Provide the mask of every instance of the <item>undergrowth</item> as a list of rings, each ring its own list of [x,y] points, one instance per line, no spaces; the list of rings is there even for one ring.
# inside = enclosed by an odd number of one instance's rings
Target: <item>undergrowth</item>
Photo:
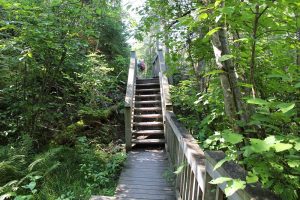
[[[92,194],[113,195],[115,190],[119,174],[121,170],[123,162],[125,158],[125,154],[119,146],[112,143],[109,145],[96,145],[98,139],[89,139],[85,136],[77,137],[74,147],[68,147],[60,145],[52,146],[47,150],[38,154],[32,153],[32,147],[33,141],[28,135],[24,135],[19,141],[6,146],[1,146],[0,151],[0,169],[1,173],[0,182],[1,186],[0,189],[1,199],[16,199],[45,199],[49,200],[64,199],[89,199]]]

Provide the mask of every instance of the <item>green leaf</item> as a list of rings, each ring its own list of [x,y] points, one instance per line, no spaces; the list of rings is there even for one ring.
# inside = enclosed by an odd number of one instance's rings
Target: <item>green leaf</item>
[[[227,130],[228,131],[224,131],[222,134],[222,136],[225,140],[227,142],[231,144],[236,144],[242,142],[242,141],[244,137],[242,135],[235,133],[232,132]]]
[[[208,32],[205,36],[205,38],[210,36],[213,35],[213,34],[221,29],[221,27],[217,27],[213,29]]]
[[[242,87],[251,88],[254,86],[251,84],[239,82],[238,85]]]
[[[215,7],[217,7],[221,4],[222,0],[216,0],[214,4]]]
[[[271,147],[274,147],[276,152],[279,152],[287,150],[292,148],[294,146],[292,144],[282,143],[278,143],[276,144],[275,144]]]
[[[181,164],[176,170],[174,173],[177,175],[181,173],[186,165],[185,164]]]
[[[290,160],[287,162],[289,166],[293,168],[298,167],[300,167],[300,160]]]
[[[230,15],[233,13],[234,13],[235,7],[231,6],[229,7],[223,7],[221,10],[222,13]]]
[[[99,7],[96,11],[97,14],[100,15],[102,14],[102,9],[99,9]]]
[[[219,74],[220,73],[224,73],[224,71],[222,70],[212,70],[212,71],[205,73],[204,77],[211,75]]]
[[[272,144],[271,145],[276,143],[276,139],[274,135],[270,135],[272,136],[269,136],[263,140],[268,144]]]
[[[258,98],[251,98],[253,99],[249,99],[248,98],[247,103],[251,104],[260,105],[268,105],[268,102],[262,99]]]
[[[239,42],[243,42],[247,43],[249,40],[249,38],[239,38],[241,39],[237,39],[232,42],[234,43]]]
[[[246,182],[239,179],[234,179],[233,178],[232,183],[228,184],[228,185],[225,189],[225,191],[226,197],[230,196],[236,192],[237,190],[244,189],[246,186]]]
[[[220,62],[222,62],[230,59],[234,57],[233,55],[222,55],[219,59]]]
[[[220,177],[215,179],[214,179],[209,182],[211,184],[221,184],[225,182],[231,181],[233,179],[229,177]]]
[[[295,107],[295,103],[282,103],[276,106],[284,113],[285,113],[289,111]]]
[[[246,182],[249,184],[258,182],[259,178],[254,174],[253,173],[249,173],[246,177]]]
[[[199,16],[199,20],[204,20],[208,18],[208,14],[206,13],[201,13]]]
[[[222,166],[224,163],[231,160],[231,158],[227,157],[225,157],[225,158],[221,160],[214,166],[213,170],[215,170]]]
[[[296,88],[300,88],[300,82],[296,84],[293,86]]]
[[[270,147],[270,146],[266,141],[258,139],[252,139],[254,138],[250,139],[251,146],[251,150],[257,153],[263,153],[261,152],[269,151]]]
[[[298,151],[300,151],[300,142],[296,141],[295,145],[295,149]]]
[[[36,182],[31,182],[27,185],[30,190],[33,190],[36,186]]]

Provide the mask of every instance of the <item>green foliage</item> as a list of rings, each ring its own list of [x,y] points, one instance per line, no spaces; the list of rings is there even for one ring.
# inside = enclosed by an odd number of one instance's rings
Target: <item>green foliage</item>
[[[115,187],[115,179],[119,172],[124,158],[124,154],[110,146],[102,145],[112,143],[117,130],[110,124],[118,124],[118,117],[115,111],[119,108],[126,76],[129,50],[126,41],[126,33],[121,18],[122,12],[119,2],[97,0],[93,1],[61,0],[50,1],[22,0],[6,0],[0,2],[0,143],[0,198],[21,199],[88,199],[92,193],[107,194],[112,194]],[[102,173],[106,183],[102,184],[100,178],[94,180],[84,178],[89,172],[95,177]],[[85,141],[79,142],[77,137],[88,137]],[[85,164],[89,169],[81,168]],[[88,149],[83,151],[82,146]]]
[[[6,179],[13,178],[4,183],[3,178],[3,185],[0,189],[0,194],[15,197],[15,199],[57,199],[59,198],[64,199],[68,198],[79,199],[88,199],[93,194],[113,195],[117,183],[116,181],[126,157],[124,153],[118,148],[110,146],[104,150],[103,146],[92,145],[93,140],[89,140],[85,137],[77,138],[75,146],[71,148],[64,146],[53,147],[48,150],[37,155],[32,156],[24,155],[24,165],[20,166],[15,166],[1,163],[0,170],[8,172],[14,172],[18,174],[2,174]],[[11,158],[7,158],[6,163],[12,162]]]
[[[101,1],[95,1],[91,4],[85,4],[78,1],[69,0],[67,1],[9,1],[1,2],[1,13],[3,17],[1,22],[3,26],[1,30],[1,63],[4,67],[0,69],[1,83],[1,88],[0,92],[2,97],[0,106],[1,113],[1,137],[16,137],[23,132],[29,133],[42,143],[47,143],[56,132],[63,129],[65,123],[69,124],[76,120],[77,108],[83,106],[89,106],[96,110],[113,105],[117,95],[111,96],[111,91],[116,91],[124,76],[115,77],[127,67],[127,49],[123,26],[120,20],[120,9]],[[100,14],[94,14],[98,6],[106,10]],[[111,35],[107,30],[114,31]]]
[[[173,75],[175,84],[172,88],[172,98],[176,113],[180,121],[184,123],[192,134],[198,138],[200,145],[206,149],[222,150],[226,152],[226,158],[218,163],[216,169],[224,163],[231,160],[243,165],[248,172],[247,180],[241,180],[227,184],[226,195],[232,194],[237,188],[242,189],[246,183],[262,182],[263,187],[270,189],[284,199],[299,199],[299,161],[299,127],[299,82],[300,78],[299,67],[299,4],[294,1],[271,1],[263,0],[245,1],[229,0],[186,2],[163,1],[147,0],[145,8],[141,12],[143,16],[141,29],[152,33],[154,28],[156,36],[168,47],[169,52],[166,59],[170,69],[166,75]],[[229,79],[229,84],[234,85],[234,80],[226,69],[220,68],[220,63],[230,65],[237,76],[237,86],[229,90],[239,90],[242,101],[238,98],[239,92],[230,91],[233,96],[234,105],[240,107],[238,112],[231,116],[225,116],[225,107],[229,105],[224,99],[228,100],[228,96],[224,97],[221,90],[226,82],[219,81],[225,76]],[[221,33],[222,27],[225,32],[221,39],[224,43],[220,44],[222,50],[230,50],[217,56],[211,43]],[[161,22],[162,26],[158,28],[152,25]]]

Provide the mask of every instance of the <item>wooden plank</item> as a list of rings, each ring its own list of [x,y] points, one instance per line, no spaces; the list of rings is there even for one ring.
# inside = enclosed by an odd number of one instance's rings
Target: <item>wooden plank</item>
[[[166,123],[169,123],[170,127],[171,127],[176,138],[179,143],[180,149],[182,149],[187,160],[187,164],[190,165],[191,168],[193,172],[202,191],[204,190],[204,186],[205,166],[205,158],[204,153],[200,148],[197,142],[178,121],[175,116],[174,113],[167,111],[166,116]]]
[[[126,151],[127,151],[131,150],[132,144],[132,134],[131,117],[132,116],[131,113],[132,111],[130,107],[125,107],[124,115],[125,125],[125,135]]]
[[[153,121],[151,122],[134,122],[133,125],[136,126],[161,126],[164,124],[161,122]]]
[[[141,189],[139,188],[144,189],[146,187],[150,190],[156,190],[169,191],[173,191],[173,188],[169,186],[165,186],[153,185],[146,185],[148,186],[141,184],[135,184],[137,185],[133,184],[129,183],[130,184],[123,184],[125,185],[120,184],[118,185],[118,189]]]
[[[133,139],[132,142],[132,143],[137,144],[164,144],[165,142],[165,140],[163,139],[139,139],[141,140],[137,139]]]
[[[217,162],[224,158],[225,156],[224,152],[218,151],[207,151],[206,153],[205,151],[206,161],[206,167],[207,171],[212,178],[215,179],[219,177],[230,177],[234,179],[238,179],[245,180],[247,174],[245,170],[240,166],[232,161],[224,163],[221,167],[216,170],[213,170],[213,169]],[[233,200],[248,200],[252,199],[261,200],[275,200],[280,199],[280,198],[270,191],[262,188],[260,184],[256,183],[257,184],[251,184],[251,186],[247,184],[246,188],[243,190],[239,190],[229,197],[228,198],[228,199]],[[226,183],[222,184],[217,185],[224,191],[226,187]]]
[[[160,107],[143,107],[141,108],[136,108],[133,110],[138,111],[160,111],[163,109]]]
[[[162,118],[162,115],[160,114],[141,114],[137,115],[134,115],[135,118]]]
[[[165,151],[159,150],[149,150],[147,151],[132,151],[129,153],[122,172],[119,181],[117,189],[116,194],[117,199],[167,199],[175,199],[175,193],[171,184],[167,182],[163,175],[168,170],[169,166],[166,155]]]
[[[133,50],[131,53],[130,59],[130,63],[129,67],[128,76],[127,86],[125,100],[125,107],[132,107],[134,93],[134,88],[136,76],[136,67],[137,63],[136,60],[136,54]]]
[[[206,174],[205,181],[205,188],[203,194],[204,200],[215,200],[216,196],[217,188],[217,186],[209,183],[212,179],[209,175],[210,174]]]
[[[143,98],[156,97],[160,97],[160,94],[142,94],[144,95],[140,94],[136,94],[135,97],[136,98]]]
[[[118,189],[116,192],[117,196],[119,194],[129,194],[127,193],[134,194],[156,194],[165,195],[169,195],[173,196],[174,194],[175,193],[171,190],[162,190],[158,188],[153,189],[149,189],[149,187],[145,186],[143,187],[145,188],[130,188]]]
[[[148,83],[137,83],[135,84],[137,88],[138,87],[148,87],[159,86],[159,82],[151,83],[152,82]],[[145,80],[144,78],[143,80]]]
[[[135,194],[130,193],[128,194],[119,194],[117,195],[117,199],[131,198],[140,199],[159,200],[175,200],[175,195],[156,194],[139,194],[133,193]]]
[[[137,94],[138,93],[143,92],[158,92],[161,90],[158,88],[152,88],[148,89],[136,89]]]
[[[106,196],[91,196],[90,200],[116,200],[116,197]]]
[[[163,134],[165,132],[162,130],[139,130],[135,131],[134,129],[133,134],[149,135]]]

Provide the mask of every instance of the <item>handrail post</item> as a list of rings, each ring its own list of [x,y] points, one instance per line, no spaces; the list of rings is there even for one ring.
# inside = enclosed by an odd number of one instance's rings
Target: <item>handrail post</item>
[[[133,105],[133,100],[135,91],[136,73],[137,60],[136,59],[136,53],[133,51],[131,51],[130,60],[130,62],[128,74],[127,89],[126,88],[125,107],[124,113],[125,127],[125,133],[126,151],[127,151],[131,150],[132,144],[132,122],[131,124],[132,119]]]

